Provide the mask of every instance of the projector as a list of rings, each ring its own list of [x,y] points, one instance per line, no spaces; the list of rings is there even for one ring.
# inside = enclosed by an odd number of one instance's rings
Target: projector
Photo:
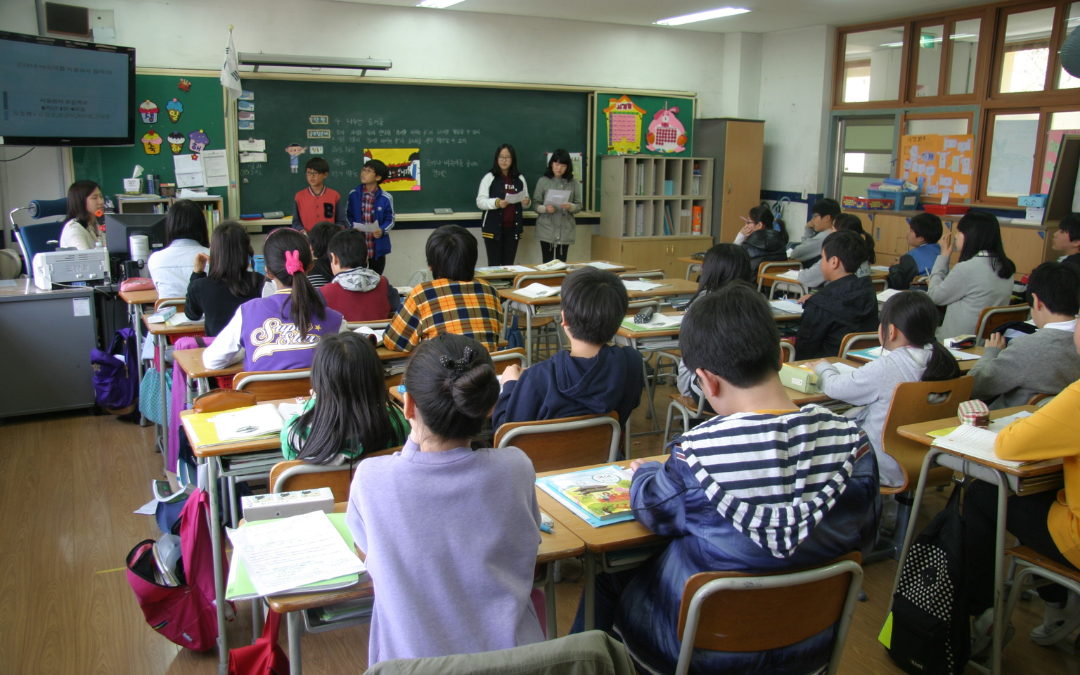
[[[52,290],[54,284],[69,284],[88,285],[88,282],[109,283],[110,277],[108,251],[102,247],[94,249],[78,251],[70,250],[61,250],[36,254],[33,259],[33,276],[35,285],[41,290]]]

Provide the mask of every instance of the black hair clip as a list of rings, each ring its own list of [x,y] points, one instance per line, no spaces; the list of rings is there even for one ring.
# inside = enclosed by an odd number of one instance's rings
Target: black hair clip
[[[454,360],[445,355],[440,357],[440,363],[445,367],[455,372],[455,374],[460,374],[466,371],[467,367],[476,356],[476,351],[471,347],[466,347],[463,353],[463,357],[459,360]]]

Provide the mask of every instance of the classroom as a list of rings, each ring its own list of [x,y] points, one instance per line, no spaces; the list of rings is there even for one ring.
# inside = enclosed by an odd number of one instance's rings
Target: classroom
[[[99,0],[91,7],[31,0],[0,2],[0,210],[0,374],[0,513],[0,673],[192,673],[497,672],[903,672],[1074,673],[1080,652],[1080,450],[1072,432],[1080,403],[1080,31],[1080,1],[750,0],[741,3],[531,0],[188,0],[181,3]]]

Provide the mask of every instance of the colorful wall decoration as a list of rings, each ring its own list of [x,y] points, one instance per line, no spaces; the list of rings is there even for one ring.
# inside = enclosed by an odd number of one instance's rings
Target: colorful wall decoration
[[[954,135],[905,135],[901,139],[897,171],[897,177],[915,183],[923,179],[923,196],[936,196],[945,201],[970,199],[972,195],[973,175],[974,140],[972,135]]]
[[[414,148],[364,148],[365,161],[375,159],[382,161],[389,168],[389,175],[381,184],[382,189],[389,191],[417,191],[421,190],[420,175],[420,147]]]

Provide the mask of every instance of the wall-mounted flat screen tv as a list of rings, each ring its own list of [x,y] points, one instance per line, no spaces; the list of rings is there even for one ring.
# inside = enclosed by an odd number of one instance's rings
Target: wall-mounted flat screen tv
[[[131,48],[20,34],[0,31],[0,143],[7,145],[40,146],[84,146],[133,145],[137,105],[135,98],[135,50]]]

